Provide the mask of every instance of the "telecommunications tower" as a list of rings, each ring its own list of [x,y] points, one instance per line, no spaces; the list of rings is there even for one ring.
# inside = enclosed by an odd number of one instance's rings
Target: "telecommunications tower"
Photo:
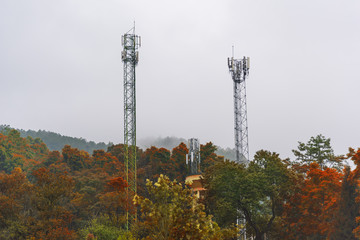
[[[188,140],[189,150],[188,154],[186,156],[186,163],[188,167],[188,174],[191,175],[201,174],[200,167],[200,144],[199,139],[193,138],[192,138]]]
[[[232,58],[228,58],[228,66],[233,80],[234,98],[234,121],[235,139],[236,161],[240,163],[244,163],[247,164],[249,160],[248,131],[247,118],[246,93],[246,85],[245,81],[249,75],[249,71],[250,61],[249,57],[243,57],[243,59],[236,59]]]
[[[188,142],[189,150],[188,154],[186,156],[186,162],[188,169],[188,173],[186,177],[185,181],[191,188],[193,192],[198,198],[202,198],[204,195],[205,189],[203,186],[201,178],[200,159],[200,143],[199,139],[195,138],[191,138]]]
[[[136,85],[135,68],[138,62],[138,49],[141,45],[141,38],[135,34],[135,24],[134,27],[124,34],[121,39],[123,48],[121,56],[124,64],[124,69],[123,73],[124,79],[124,147],[124,158],[126,175],[126,179],[128,183],[127,193],[126,191],[127,199],[127,203],[130,204],[137,190],[136,183],[136,107]],[[129,206],[127,209],[127,229],[136,218],[136,213],[129,212]]]

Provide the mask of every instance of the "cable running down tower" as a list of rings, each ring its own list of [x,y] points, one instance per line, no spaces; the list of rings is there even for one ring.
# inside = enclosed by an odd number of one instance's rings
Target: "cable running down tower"
[[[127,193],[127,203],[130,204],[137,191],[136,184],[136,119],[136,85],[135,68],[138,62],[138,49],[141,45],[141,40],[139,36],[135,35],[135,24],[134,27],[124,34],[121,39],[122,41],[123,50],[121,55],[124,66],[123,76],[124,78],[124,158],[126,175],[126,179],[128,183]],[[127,229],[136,218],[136,214],[129,211],[129,205],[127,211]]]
[[[249,160],[248,131],[247,118],[246,93],[246,86],[245,81],[249,74],[250,61],[249,57],[243,57],[243,59],[236,59],[232,58],[228,58],[228,66],[234,83],[233,87],[234,91],[234,121],[235,139],[236,161],[240,163],[244,163],[247,164]]]

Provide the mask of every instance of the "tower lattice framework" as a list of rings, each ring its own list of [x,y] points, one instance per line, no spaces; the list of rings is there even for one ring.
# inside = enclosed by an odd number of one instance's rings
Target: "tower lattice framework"
[[[234,100],[234,123],[235,139],[236,161],[238,162],[247,164],[249,160],[248,130],[247,117],[246,91],[246,80],[249,74],[250,59],[245,57],[241,59],[236,59],[232,58],[228,58],[228,66],[233,80]]]
[[[136,212],[132,212],[130,205],[134,196],[137,192],[136,159],[136,83],[135,68],[138,62],[138,51],[137,51],[141,44],[139,36],[135,35],[135,26],[122,36],[122,42],[123,48],[122,55],[122,59],[124,66],[123,76],[124,78],[124,146],[124,158],[126,175],[126,179],[128,183],[127,193],[126,191],[128,207],[127,208],[127,229],[136,218]]]
[[[188,167],[188,174],[191,175],[201,174],[200,165],[200,143],[199,139],[195,138],[192,138],[188,140],[189,150],[188,154],[186,156],[186,163]]]

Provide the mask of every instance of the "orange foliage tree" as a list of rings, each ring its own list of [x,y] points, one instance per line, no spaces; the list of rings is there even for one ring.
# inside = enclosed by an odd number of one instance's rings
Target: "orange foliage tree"
[[[173,173],[174,175],[174,179],[179,180],[177,181],[181,182],[185,181],[185,177],[187,176],[188,172],[185,159],[186,159],[186,154],[188,153],[188,149],[185,143],[180,143],[177,147],[173,148],[170,161],[173,165],[174,163],[174,168],[175,172]]]
[[[156,179],[160,174],[171,173],[173,172],[171,172],[175,167],[173,163],[170,159],[170,151],[164,148],[158,148],[153,146],[150,148],[146,149],[141,158],[139,162],[139,167],[144,169],[141,173],[142,173],[143,181],[145,184],[145,179]]]
[[[34,202],[36,214],[33,214],[32,219],[32,223],[29,225],[34,237],[42,239],[76,239],[75,231],[70,229],[70,226],[74,216],[71,211],[71,201],[73,198],[74,180],[65,173],[54,173],[49,171],[51,170],[44,168],[40,168],[32,173],[36,180],[33,188],[34,194]]]
[[[86,167],[90,157],[88,153],[82,150],[78,150],[77,148],[71,148],[71,146],[67,145],[66,144],[62,150],[62,153],[64,162],[66,162],[72,171],[79,171]]]
[[[285,232],[283,239],[307,239],[311,237],[311,239],[326,239],[327,235],[332,227],[333,217],[337,210],[337,201],[341,187],[342,174],[337,169],[329,168],[321,169],[318,163],[311,163],[308,168],[306,175],[303,181],[298,182],[297,191],[285,205],[285,211],[283,217],[283,221]]]
[[[113,225],[120,226],[125,223],[125,215],[127,203],[126,205],[127,198],[126,200],[126,194],[125,190],[128,186],[127,182],[121,177],[117,177],[108,181],[103,192],[98,195],[100,209],[99,212],[108,216]]]
[[[15,168],[11,174],[0,173],[0,239],[24,239],[27,235],[27,230],[28,220],[31,214],[31,207],[32,191],[33,187],[26,177],[25,173],[19,168]]]

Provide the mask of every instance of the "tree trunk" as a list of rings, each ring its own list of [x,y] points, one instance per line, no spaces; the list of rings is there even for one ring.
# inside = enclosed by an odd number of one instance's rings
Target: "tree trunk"
[[[264,233],[263,233],[260,231],[256,231],[255,234],[256,234],[255,239],[256,240],[264,240]]]

